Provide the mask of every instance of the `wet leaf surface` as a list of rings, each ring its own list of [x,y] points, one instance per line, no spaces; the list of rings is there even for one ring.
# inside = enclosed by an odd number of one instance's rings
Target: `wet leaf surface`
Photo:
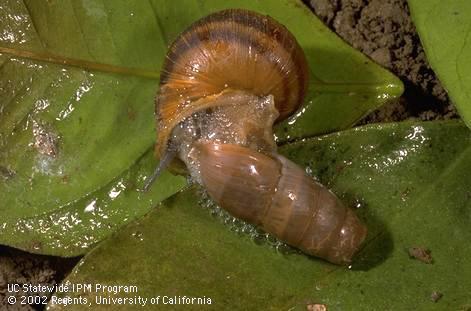
[[[93,245],[108,235],[117,228],[137,217],[141,216],[154,207],[161,201],[183,188],[186,184],[185,178],[174,176],[167,172],[160,176],[159,182],[147,192],[141,191],[149,172],[153,170],[156,164],[154,157],[153,150],[149,150],[131,167],[99,190],[91,193],[80,199],[51,212],[32,217],[24,217],[8,222],[4,222],[2,228],[2,238],[4,243],[13,245],[33,253],[43,253],[60,256],[75,256],[83,253]]]
[[[305,107],[291,119],[278,127],[277,134],[279,142],[347,128],[364,115],[402,92],[401,82],[330,32],[301,2],[290,0],[269,4],[252,1],[162,1],[130,2],[5,0],[0,5],[0,192],[0,243],[38,253],[70,256],[84,253],[93,243],[110,234],[115,228],[148,211],[152,205],[183,187],[182,179],[169,176],[155,184],[152,201],[139,195],[134,184],[126,188],[131,194],[124,200],[104,199],[124,174],[135,174],[136,163],[152,146],[155,139],[154,100],[160,70],[168,45],[180,32],[197,19],[219,9],[234,7],[243,7],[271,15],[289,28],[295,35],[306,52],[312,77]],[[94,200],[105,201],[106,212],[91,214],[85,210]],[[144,178],[152,171],[151,165],[145,165],[147,170],[140,173]]]
[[[471,21],[470,17],[471,13],[471,2],[466,0],[447,1],[431,0],[408,0],[413,20],[418,32],[426,53],[428,61],[444,86],[462,118],[469,127],[471,127]]]
[[[212,309],[275,309],[305,310],[308,305],[326,305],[329,310],[405,310],[457,310],[471,304],[469,293],[465,289],[471,287],[470,239],[471,211],[471,133],[460,121],[371,125],[282,146],[281,152],[301,165],[310,174],[332,189],[347,204],[354,207],[370,229],[366,244],[351,267],[339,267],[301,254],[279,252],[267,242],[257,243],[246,234],[235,232],[205,206],[194,189],[188,189],[166,200],[157,208],[138,221],[128,225],[87,254],[65,281],[74,284],[136,285],[139,292],[130,294],[102,292],[73,293],[72,297],[84,296],[97,309],[110,309],[111,305],[96,305],[96,297],[137,297],[148,298],[160,296],[160,305],[153,305],[154,309],[163,307],[163,296],[205,297],[212,299]],[[408,249],[419,244],[433,253],[433,263],[428,265],[409,257]],[[165,305],[170,308],[201,309],[202,305]],[[435,302],[430,296],[435,292],[441,293],[440,299]],[[68,306],[66,310],[82,308],[79,306]],[[59,304],[51,309],[63,309]]]

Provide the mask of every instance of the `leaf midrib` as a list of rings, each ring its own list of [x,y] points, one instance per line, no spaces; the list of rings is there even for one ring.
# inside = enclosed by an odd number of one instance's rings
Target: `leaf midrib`
[[[134,76],[156,80],[160,78],[160,73],[154,71],[150,71],[138,68],[126,67],[107,64],[71,58],[61,56],[49,53],[41,53],[4,47],[0,47],[0,53],[8,54],[14,56],[32,60],[45,62],[74,67],[90,71],[98,71],[107,73],[111,73]]]
[[[144,69],[138,68],[120,66],[78,59],[66,57],[46,52],[36,52],[4,47],[0,47],[0,53],[8,54],[14,56],[32,60],[74,67],[90,71],[95,71],[140,77],[155,80],[160,80],[160,73],[155,71],[149,71]],[[385,94],[389,97],[395,97],[402,93],[402,86],[388,81],[373,83],[344,82],[336,83],[323,81],[317,77],[314,77],[314,81],[310,82],[310,93],[314,93],[319,92],[324,94],[329,93],[338,93],[381,94]]]

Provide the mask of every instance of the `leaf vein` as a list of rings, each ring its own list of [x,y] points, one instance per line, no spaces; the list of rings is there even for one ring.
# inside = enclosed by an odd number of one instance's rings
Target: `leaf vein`
[[[148,0],[150,6],[152,10],[152,12],[154,16],[163,40],[166,46],[166,48],[169,44],[169,40],[168,36],[165,31],[165,27],[163,26],[162,22],[159,17],[151,0]]]
[[[27,11],[28,15],[30,18],[31,24],[34,30],[37,35],[38,40],[40,43],[43,49],[45,49],[45,46],[42,39],[40,34],[36,25],[35,19],[34,19],[30,9],[26,2],[23,0],[23,4]]]
[[[459,67],[459,61],[461,58],[467,45],[468,45],[470,36],[471,34],[471,25],[470,23],[466,32],[465,38],[459,52],[458,53],[456,57],[455,64],[455,69],[461,89],[466,95],[467,98],[471,97],[469,92],[463,80],[464,80],[460,72]]]

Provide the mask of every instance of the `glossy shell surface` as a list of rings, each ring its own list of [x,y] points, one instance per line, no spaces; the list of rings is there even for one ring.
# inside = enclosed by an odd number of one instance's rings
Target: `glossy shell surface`
[[[240,90],[259,96],[273,95],[276,107],[280,114],[279,120],[284,119],[297,110],[302,103],[308,85],[308,67],[303,51],[292,34],[282,25],[270,17],[249,11],[236,9],[214,13],[194,23],[173,42],[167,55],[161,74],[160,88],[156,101],[156,111],[159,127],[157,146],[157,154],[160,155],[165,151],[171,132],[175,126],[185,118],[200,110],[212,107],[217,101],[213,100],[222,93]]]

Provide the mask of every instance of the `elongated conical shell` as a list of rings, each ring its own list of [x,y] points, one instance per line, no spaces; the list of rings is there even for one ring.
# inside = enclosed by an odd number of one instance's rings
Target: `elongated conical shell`
[[[351,262],[353,256],[359,249],[366,237],[367,230],[352,210],[345,207],[331,191],[313,179],[291,161],[279,155],[268,156],[240,146],[228,144],[200,144],[196,146],[200,165],[201,179],[210,196],[222,207],[235,216],[253,224],[274,235],[291,245],[296,247],[308,254],[323,258],[337,264],[346,264]]]
[[[260,225],[262,216],[276,190],[277,182],[281,174],[281,167],[278,162],[274,161],[269,157],[259,153],[254,157],[249,156],[251,152],[241,155],[241,151],[244,152],[251,150],[232,144],[199,144],[196,148],[198,153],[197,156],[200,166],[200,174],[203,183],[211,197],[221,206],[227,210],[234,216],[252,223],[256,225]]]
[[[351,209],[344,206],[334,193],[324,186],[313,179],[294,163],[280,155],[276,155],[276,159],[281,163],[282,169],[281,177],[278,183],[278,191],[273,197],[271,210],[265,215],[264,228],[274,223],[272,215],[277,215],[277,211],[282,210],[290,216],[277,228],[266,228],[269,232],[276,230],[281,239],[309,254],[326,259],[331,262],[339,264],[345,264],[350,263],[353,256],[358,250],[366,237],[367,229]]]
[[[159,133],[157,144],[157,153],[161,155],[165,150],[172,129],[186,117],[199,110],[208,108],[216,102],[210,99],[227,90],[242,90],[257,96],[273,95],[280,115],[279,119],[284,119],[297,109],[302,103],[307,88],[308,78],[308,68],[304,54],[293,35],[283,26],[270,17],[246,10],[232,9],[214,13],[196,22],[180,35],[171,46],[162,70],[159,93],[156,102],[156,113],[158,117]]]

